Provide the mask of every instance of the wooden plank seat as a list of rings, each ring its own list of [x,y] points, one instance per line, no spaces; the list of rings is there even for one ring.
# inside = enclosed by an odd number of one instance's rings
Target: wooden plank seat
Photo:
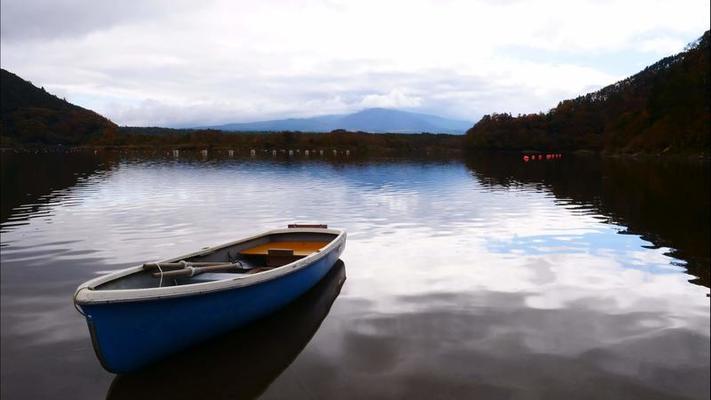
[[[307,256],[326,246],[329,242],[305,241],[285,241],[283,242],[270,242],[247,249],[241,251],[240,254],[244,256],[262,256],[266,258],[266,266],[270,268],[281,266]]]
[[[309,255],[326,246],[329,242],[311,241],[286,241],[282,242],[270,242],[247,249],[241,251],[240,254],[245,255],[260,255],[267,256],[269,249],[288,249],[293,250],[294,256],[300,256],[304,257]]]

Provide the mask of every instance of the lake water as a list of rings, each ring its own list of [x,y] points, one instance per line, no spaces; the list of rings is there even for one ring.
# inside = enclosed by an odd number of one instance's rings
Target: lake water
[[[22,154],[2,153],[1,279],[2,399],[266,398],[317,398],[654,399],[709,398],[709,339],[709,165],[661,161],[633,161],[569,158],[523,162],[519,157],[479,156],[463,161],[303,159],[237,159],[183,155],[177,160],[166,156],[113,153]],[[174,357],[134,375],[117,376],[104,371],[94,356],[85,322],[72,306],[72,292],[81,282],[116,269],[184,253],[296,222],[317,222],[348,230],[348,242],[341,261],[318,287],[276,315]]]

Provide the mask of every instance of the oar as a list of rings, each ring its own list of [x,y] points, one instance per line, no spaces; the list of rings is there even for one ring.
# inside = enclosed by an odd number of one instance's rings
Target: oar
[[[185,268],[163,272],[155,272],[151,275],[157,278],[162,276],[167,278],[188,277],[207,272],[213,272],[230,270],[235,269],[250,269],[242,267],[242,265],[237,263],[233,264],[228,264],[214,265],[199,267],[195,267],[189,266]]]
[[[227,262],[174,262],[170,263],[149,263],[143,264],[143,269],[147,271],[158,270],[162,269],[167,270],[173,270],[186,268],[188,266],[204,266],[227,265],[233,265],[233,263]]]

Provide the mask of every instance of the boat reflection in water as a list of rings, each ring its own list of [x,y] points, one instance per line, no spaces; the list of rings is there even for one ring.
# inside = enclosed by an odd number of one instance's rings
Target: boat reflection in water
[[[220,399],[253,398],[258,396],[290,365],[312,338],[329,312],[346,278],[344,263],[340,259],[319,283],[297,300],[276,313],[245,327],[179,354],[132,374],[118,375],[114,378],[107,395],[108,400],[129,399],[154,399],[158,398],[187,399],[199,398]]]

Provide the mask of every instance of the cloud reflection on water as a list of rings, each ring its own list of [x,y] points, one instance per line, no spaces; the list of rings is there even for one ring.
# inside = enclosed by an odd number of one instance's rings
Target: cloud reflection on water
[[[19,218],[3,222],[2,270],[4,339],[11,338],[18,348],[33,343],[51,353],[87,337],[84,326],[75,331],[69,289],[99,272],[186,252],[292,222],[320,222],[347,229],[349,237],[344,259],[350,275],[326,320],[302,353],[267,390],[264,396],[325,397],[428,397],[441,392],[445,397],[496,396],[670,398],[674,394],[696,398],[708,397],[709,316],[707,287],[689,284],[690,277],[679,265],[688,261],[670,256],[670,247],[651,244],[649,238],[666,233],[619,234],[629,228],[602,212],[593,200],[566,198],[547,186],[538,183],[500,184],[476,164],[399,162],[366,164],[293,163],[237,160],[185,161],[126,159],[69,187],[38,208],[16,208]],[[29,302],[34,293],[27,281],[47,293]],[[47,286],[52,279],[64,282],[60,288]]]

